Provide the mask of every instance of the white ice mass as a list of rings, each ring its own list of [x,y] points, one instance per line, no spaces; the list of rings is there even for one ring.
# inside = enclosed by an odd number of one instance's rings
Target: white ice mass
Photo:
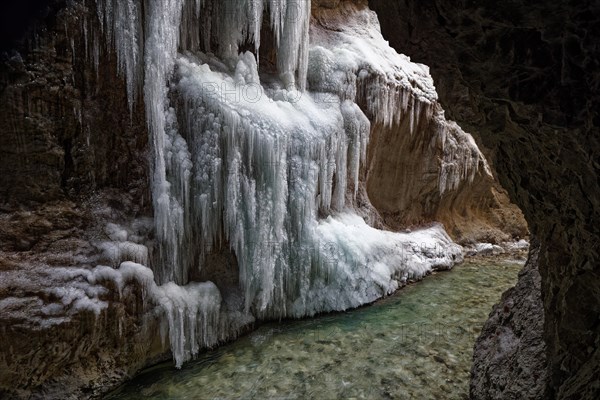
[[[107,306],[92,289],[109,280],[120,290],[127,281],[135,280],[144,287],[147,299],[162,307],[164,327],[177,366],[196,355],[201,348],[216,344],[226,331],[254,319],[310,316],[317,313],[356,307],[392,293],[409,280],[419,279],[436,268],[449,268],[462,259],[462,252],[439,224],[404,234],[374,229],[360,215],[356,199],[365,165],[372,121],[389,126],[408,118],[411,128],[421,115],[432,117],[437,96],[428,69],[395,52],[381,36],[376,15],[365,7],[352,9],[340,30],[330,30],[320,24],[311,24],[311,0],[97,0],[98,17],[105,37],[116,53],[119,70],[127,83],[130,106],[143,97],[152,151],[154,226],[158,244],[154,255],[125,229],[111,224],[105,229],[111,241],[98,244],[114,265],[68,272],[82,277],[74,292],[54,293],[67,309],[87,306],[99,311]],[[207,254],[222,248],[230,249],[237,259],[243,302],[239,312],[224,312],[223,295],[213,282],[191,282],[190,273],[203,270]],[[276,73],[261,69],[261,26],[270,26],[276,53]],[[455,168],[460,159],[451,153],[448,170],[440,178],[440,186],[449,189],[476,172],[468,167]],[[97,58],[98,48],[89,53]]]

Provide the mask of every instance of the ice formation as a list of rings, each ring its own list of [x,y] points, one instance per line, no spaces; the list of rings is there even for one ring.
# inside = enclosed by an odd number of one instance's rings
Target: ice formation
[[[151,258],[147,248],[117,226],[106,227],[112,241],[98,244],[112,265],[79,271],[91,288],[109,279],[119,287],[132,278],[144,286],[147,298],[162,307],[170,344],[178,367],[202,348],[216,343],[227,328],[235,325],[223,319],[300,317],[326,311],[341,310],[364,304],[391,293],[410,279],[418,279],[436,268],[450,268],[463,254],[439,225],[407,234],[382,231],[369,227],[357,212],[356,199],[365,162],[372,122],[390,126],[408,119],[411,134],[418,134],[418,120],[434,116],[437,97],[428,69],[395,52],[381,36],[375,14],[364,8],[343,22],[344,30],[329,30],[318,24],[311,25],[311,4],[309,0],[96,0],[102,33],[116,54],[118,67],[127,84],[130,106],[143,95],[152,153],[154,220],[157,241],[156,256]],[[236,255],[244,304],[239,314],[223,314],[223,294],[212,282],[190,282],[190,273],[202,270],[207,254],[225,247]],[[442,193],[473,174],[473,162],[452,154],[440,179]],[[271,28],[276,56],[276,74],[260,71],[261,30],[265,25]],[[75,299],[97,311],[107,306],[96,294],[78,292],[61,296]],[[91,55],[97,61],[99,52],[96,44]]]
[[[222,300],[219,290],[212,282],[194,282],[181,286],[170,282],[160,286],[156,284],[152,270],[142,265],[128,261],[120,264],[119,268],[99,265],[92,269],[80,268],[34,268],[29,271],[17,270],[3,272],[3,279],[0,283],[0,290],[5,290],[18,283],[20,292],[18,297],[8,297],[0,300],[0,312],[11,317],[12,321],[28,324],[31,329],[43,329],[69,321],[73,316],[83,312],[91,312],[98,318],[102,311],[109,309],[109,301],[120,301],[127,285],[138,285],[144,296],[144,301],[150,309],[155,307],[162,325],[161,330],[163,342],[168,342],[178,367],[201,349],[212,346],[223,340],[228,330],[235,329],[249,321],[221,307]],[[117,298],[111,298],[107,283],[116,288]]]

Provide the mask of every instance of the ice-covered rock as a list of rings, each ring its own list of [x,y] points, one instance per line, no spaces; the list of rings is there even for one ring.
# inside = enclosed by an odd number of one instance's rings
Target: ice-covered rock
[[[512,251],[521,250],[525,250],[529,249],[530,244],[527,240],[523,239],[518,240],[520,241],[515,242],[511,242],[503,243],[503,246],[508,249]]]
[[[480,255],[484,256],[497,255],[504,253],[505,249],[501,246],[489,243],[476,243],[473,247],[468,249],[467,251],[469,255]]]
[[[361,209],[371,207],[366,196],[358,203],[362,172],[366,167],[371,121],[388,126],[401,123],[410,125],[410,135],[416,134],[420,118],[432,118],[437,95],[428,69],[391,49],[378,31],[376,15],[367,9],[356,10],[342,30],[329,30],[316,23],[309,29],[311,2],[245,0],[240,3],[173,0],[144,4],[143,24],[134,19],[141,12],[136,3],[101,0],[99,9],[105,32],[115,46],[121,70],[126,77],[130,91],[142,86],[153,155],[153,199],[158,252],[152,263],[153,279],[139,264],[149,266],[148,251],[117,226],[106,227],[113,242],[99,243],[109,261],[125,276],[136,270],[149,297],[166,309],[170,343],[177,365],[195,355],[202,346],[211,345],[218,334],[222,292],[213,283],[193,283],[189,278],[207,268],[207,255],[225,248],[236,256],[243,299],[242,314],[265,318],[298,317],[359,306],[389,294],[408,281],[419,279],[436,268],[448,268],[462,259],[461,251],[439,225],[405,234],[376,230],[365,223]],[[474,145],[467,161],[449,151],[440,178],[440,192],[455,189],[456,183],[474,174],[483,158]],[[267,14],[275,40],[278,67],[275,74],[259,73],[262,17]],[[254,53],[238,51],[247,40],[254,44]],[[205,30],[200,23],[209,16],[214,23]]]

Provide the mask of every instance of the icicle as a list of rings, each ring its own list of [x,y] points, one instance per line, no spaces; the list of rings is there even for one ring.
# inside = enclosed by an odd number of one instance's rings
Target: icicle
[[[308,63],[308,42],[309,23],[311,8],[311,4],[310,0],[269,0],[273,25],[275,31],[278,39],[278,67],[280,75],[285,87],[296,87],[303,91],[306,86],[306,82]]]
[[[159,2],[152,2],[148,11],[145,50],[145,75],[144,94],[149,131],[154,155],[153,170],[153,195],[156,229],[157,236],[161,244],[159,248],[160,262],[164,264],[159,275],[160,282],[167,282],[174,279],[176,283],[182,284],[187,282],[186,274],[175,274],[176,269],[180,266],[180,248],[184,240],[183,225],[182,221],[184,217],[180,199],[172,198],[170,191],[171,185],[167,179],[167,148],[169,141],[167,134],[167,82],[173,70],[179,42],[179,31],[178,27],[181,17],[183,0],[166,0]]]
[[[114,46],[117,57],[119,73],[125,77],[127,87],[128,103],[131,112],[142,81],[142,65],[143,31],[141,7],[136,0],[97,0],[97,10],[101,31],[106,30],[105,35],[109,49]]]

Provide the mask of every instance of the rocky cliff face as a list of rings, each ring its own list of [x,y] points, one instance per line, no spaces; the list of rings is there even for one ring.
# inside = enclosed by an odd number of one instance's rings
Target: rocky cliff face
[[[151,307],[143,307],[141,287],[133,282],[124,286],[121,293],[98,286],[97,300],[111,305],[97,314],[79,303],[89,289],[84,275],[74,267],[110,261],[97,245],[106,238],[105,223],[140,220],[138,235],[147,236],[143,221],[152,215],[149,188],[147,135],[141,102],[136,107],[137,112],[129,113],[123,80],[118,77],[114,55],[105,47],[94,49],[87,47],[88,36],[100,35],[94,14],[80,2],[68,8],[61,1],[51,1],[41,12],[42,18],[36,19],[25,39],[0,56],[0,103],[3,110],[0,116],[0,295],[0,341],[6,345],[0,356],[0,395],[8,397],[86,397],[104,390],[148,363],[168,356],[168,349],[156,334],[158,323]],[[93,63],[94,57],[104,62]]]
[[[529,258],[519,277],[517,285],[504,293],[499,304],[495,305],[476,343],[474,350],[471,385],[470,389],[471,399],[539,399],[546,398],[547,384],[547,370],[546,347],[543,338],[543,326],[544,322],[543,303],[541,297],[541,277],[538,271],[539,243],[533,242],[531,248]],[[505,365],[512,365],[510,369]]]
[[[2,52],[0,101],[4,110],[0,118],[1,133],[0,138],[0,204],[3,221],[0,231],[0,243],[4,252],[18,252],[32,256],[47,252],[59,254],[60,239],[85,239],[84,233],[94,229],[101,218],[98,202],[108,201],[112,210],[123,213],[119,218],[132,218],[151,215],[149,192],[147,135],[143,115],[143,103],[138,103],[135,112],[129,114],[124,83],[118,76],[114,55],[105,47],[88,48],[89,36],[100,35],[94,14],[80,3],[67,8],[58,1],[46,10],[49,15],[38,21],[25,41],[14,50]],[[102,63],[92,61],[102,58]]]
[[[597,33],[593,26],[600,16],[598,4],[592,1],[531,3],[519,1],[503,2],[454,3],[441,1],[422,3],[372,0],[369,5],[378,12],[384,35],[395,48],[430,66],[441,100],[451,116],[467,129],[478,134],[477,138],[490,150],[501,182],[524,212],[532,232],[540,241],[539,265],[544,312],[544,339],[547,345],[548,372],[547,393],[548,398],[598,398],[600,389],[594,377],[599,375],[600,357],[599,345],[600,275],[598,271],[599,163],[600,141],[598,113],[599,96]],[[516,362],[497,366],[496,376],[515,376]],[[474,383],[485,379],[478,372],[486,370],[486,365],[474,368]],[[477,392],[483,398],[492,398],[494,388],[487,393]],[[520,375],[526,386],[531,375]]]
[[[224,329],[229,313],[239,312],[242,301],[236,256],[225,251],[210,255],[206,268],[182,275],[181,280],[212,280],[217,286],[189,286],[174,299],[167,286],[157,287],[147,270],[126,262],[149,263],[160,253],[152,223],[151,167],[156,167],[156,149],[148,140],[147,107],[132,77],[140,73],[138,65],[125,61],[131,46],[113,46],[124,38],[141,47],[144,37],[110,36],[117,23],[108,19],[110,8],[96,9],[96,2],[84,1],[67,5],[51,0],[48,15],[38,21],[25,42],[3,55],[0,105],[5,112],[0,115],[0,269],[1,339],[10,346],[0,355],[1,387],[8,396],[58,396],[66,388],[74,397],[94,395],[142,367],[179,351],[182,360],[198,349],[173,349],[164,321],[190,322],[176,310],[194,308],[184,294],[202,295],[221,291],[222,301],[209,311],[220,318],[219,333],[202,331],[198,336],[211,336],[201,346],[228,339],[253,320],[248,318]],[[500,241],[527,234],[521,215],[494,182],[487,162],[468,134],[446,119],[435,97],[419,96],[419,82],[411,82],[409,87],[393,86],[395,77],[367,68],[365,72],[332,70],[331,77],[346,76],[343,93],[324,87],[322,78],[308,75],[309,89],[334,94],[344,101],[353,92],[358,105],[370,120],[371,143],[367,149],[367,162],[357,179],[355,208],[373,225],[396,230],[441,220],[458,241]],[[313,2],[311,34],[342,41],[359,33],[375,34],[373,15],[365,10],[365,2]],[[276,51],[267,31],[260,51],[266,60],[261,73],[277,67]],[[376,101],[382,97],[371,89],[374,84],[391,92],[387,105]],[[181,46],[193,46],[199,38],[190,34]],[[427,79],[424,67],[409,66]],[[179,62],[180,73],[195,66]],[[31,351],[31,339],[41,344]],[[15,371],[15,363],[27,366]],[[196,307],[194,313],[209,313]],[[311,60],[323,61],[313,53]]]

